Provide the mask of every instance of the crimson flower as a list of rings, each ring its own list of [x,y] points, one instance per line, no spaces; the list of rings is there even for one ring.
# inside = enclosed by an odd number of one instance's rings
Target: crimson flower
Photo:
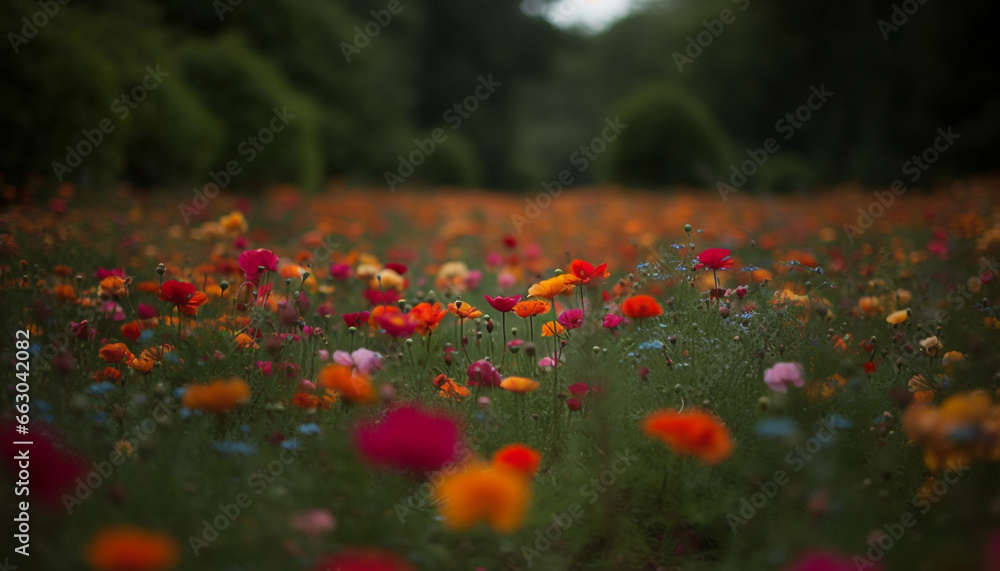
[[[261,269],[273,272],[277,271],[277,265],[279,260],[278,256],[269,250],[265,249],[243,251],[238,258],[238,264],[244,272],[246,280],[256,285],[258,283],[262,273]]]
[[[866,374],[871,374],[875,372],[877,368],[877,364],[872,361],[866,361],[863,365],[864,370]]]
[[[734,263],[731,257],[731,251],[723,248],[709,248],[704,250],[696,256],[697,263],[692,269],[697,270],[703,268],[708,268],[714,270],[723,270],[732,267]]]
[[[384,268],[392,270],[401,276],[407,274],[408,268],[406,265],[398,263],[391,262],[385,264]]]
[[[364,311],[360,312],[357,312],[345,314],[341,317],[348,327],[360,327],[362,323],[367,323],[370,316],[370,311]]]
[[[380,289],[366,289],[363,294],[372,306],[385,305],[393,305],[401,299],[400,293],[392,289],[387,290],[383,293]]]
[[[363,547],[352,547],[323,558],[313,567],[311,571],[414,571],[414,567],[394,553],[373,548]]]
[[[171,279],[162,283],[158,292],[158,298],[172,304],[182,313],[189,315],[196,315],[198,307],[208,302],[208,296],[204,293],[198,291],[195,285]]]
[[[436,471],[458,460],[458,454],[461,435],[457,424],[451,417],[436,413],[416,405],[404,405],[389,411],[380,419],[369,419],[358,424],[354,429],[353,438],[356,448],[365,459],[376,466],[420,473]]]
[[[600,280],[608,276],[605,271],[608,264],[602,263],[596,267],[587,261],[576,259],[570,264],[570,273],[583,284],[589,284],[593,278],[595,280]]]
[[[512,311],[515,305],[522,300],[521,294],[509,297],[501,297],[503,296],[492,297],[484,294],[484,297],[491,307],[498,311],[505,313]]]
[[[375,321],[378,326],[388,334],[394,337],[406,337],[412,335],[419,324],[408,314],[383,312],[375,316]]]
[[[0,467],[0,471],[7,472],[14,481],[26,466],[23,459],[18,459],[19,453],[30,454],[30,490],[31,498],[38,497],[43,504],[53,508],[63,503],[70,514],[81,502],[72,494],[78,478],[87,478],[87,468],[81,458],[67,451],[61,440],[51,433],[49,428],[32,419],[30,448],[13,444],[21,438],[10,438],[5,435],[15,435],[15,423],[9,419],[0,424],[0,431],[6,436],[0,443]],[[71,500],[60,502],[64,495],[68,495]]]

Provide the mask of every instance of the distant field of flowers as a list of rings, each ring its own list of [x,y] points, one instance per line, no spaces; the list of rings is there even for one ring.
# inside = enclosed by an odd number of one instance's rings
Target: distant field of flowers
[[[121,188],[87,198],[67,184],[52,191],[6,188],[0,218],[0,287],[2,291],[2,515],[7,527],[0,568],[119,571],[300,569],[304,571],[715,570],[1000,570],[1000,179],[982,179],[882,199],[890,190],[841,187],[815,197],[758,197],[742,192],[655,194],[602,189],[568,191],[542,202],[520,196],[448,189],[420,194],[335,189],[318,196],[281,186],[254,197],[148,194]]]

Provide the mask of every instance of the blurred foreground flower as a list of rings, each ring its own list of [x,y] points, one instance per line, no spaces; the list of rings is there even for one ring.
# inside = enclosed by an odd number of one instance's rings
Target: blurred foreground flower
[[[244,380],[239,378],[228,380],[217,380],[205,385],[199,385],[195,384],[186,386],[183,397],[183,406],[190,409],[201,410],[217,414],[226,413],[244,404],[249,400],[251,395],[250,388]]]
[[[684,412],[669,410],[661,410],[649,414],[642,423],[643,431],[646,435],[663,441],[677,454],[694,456],[709,464],[717,464],[725,460],[732,454],[734,447],[727,429],[716,417],[706,412],[695,410]]]
[[[397,555],[390,552],[371,548],[349,548],[335,554],[322,558],[312,567],[312,571],[415,571],[414,567]]]
[[[173,568],[179,563],[179,550],[175,539],[166,534],[131,526],[116,526],[105,528],[95,534],[84,548],[84,556],[89,566],[98,571],[159,571]]]
[[[386,412],[383,417],[363,421],[354,428],[354,443],[361,455],[368,461],[376,466],[424,473],[438,470],[458,460],[461,436],[458,426],[450,417],[408,404]]]
[[[531,494],[528,482],[520,472],[508,468],[492,466],[476,462],[455,473],[442,478],[435,487],[434,496],[446,527],[456,531],[470,529],[480,522],[484,522],[500,533],[512,533],[522,526]]]
[[[319,372],[317,381],[320,386],[336,391],[345,401],[366,404],[372,404],[378,400],[378,396],[374,390],[367,376],[361,374],[348,367],[338,364],[333,364],[325,367]]]

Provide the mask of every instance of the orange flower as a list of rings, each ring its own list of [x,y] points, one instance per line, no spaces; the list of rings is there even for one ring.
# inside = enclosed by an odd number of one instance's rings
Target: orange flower
[[[529,287],[528,296],[545,298],[550,300],[560,294],[569,296],[574,291],[575,287],[566,283],[575,279],[571,274],[561,274],[554,277],[539,282]]]
[[[470,395],[470,390],[466,387],[461,386],[455,383],[454,380],[441,373],[433,381],[434,385],[439,389],[439,396],[446,398],[455,397],[456,401],[460,402],[462,398]]]
[[[95,382],[109,382],[113,383],[119,381],[122,375],[120,371],[112,367],[105,367],[104,369],[95,373],[93,377]]]
[[[252,348],[253,349],[258,349],[259,346],[252,337],[244,333],[240,333],[235,337],[234,341],[237,348],[242,349]]]
[[[867,296],[859,299],[858,304],[861,311],[864,315],[872,316],[873,315],[878,315],[882,313],[881,301],[877,297],[871,296]]]
[[[200,410],[217,414],[226,413],[244,404],[250,399],[251,393],[249,386],[243,379],[235,378],[229,380],[217,380],[205,385],[186,385],[183,397],[183,406],[191,409]]]
[[[477,310],[477,308],[466,302],[459,301],[447,304],[448,310],[459,318],[466,319],[470,318],[474,319],[483,315],[481,311]]]
[[[74,301],[78,298],[74,287],[68,284],[61,284],[55,286],[53,289],[53,293],[59,301],[63,302],[68,301]]]
[[[655,299],[647,295],[635,295],[625,300],[621,305],[622,313],[627,317],[634,319],[638,319],[658,316],[663,313],[662,308]]]
[[[331,405],[337,401],[337,397],[334,391],[327,389],[322,396],[308,393],[298,392],[293,395],[292,406],[302,408],[329,409]]]
[[[512,533],[522,526],[531,494],[527,479],[515,471],[503,468],[499,469],[482,463],[473,463],[464,469],[443,478],[436,484],[433,493],[446,527],[453,530],[470,529],[480,522],[486,522],[498,533]]]
[[[557,336],[565,332],[565,328],[561,324],[556,321],[550,321],[542,325],[541,331],[542,337],[548,337]]]
[[[537,471],[540,463],[541,457],[540,453],[535,449],[519,443],[515,443],[504,446],[493,455],[492,462],[495,467],[512,469],[528,478],[532,478]]]
[[[393,305],[380,305],[373,308],[370,312],[368,318],[368,324],[377,330],[380,326],[379,325],[378,318],[402,313],[400,309]]]
[[[886,317],[886,321],[891,324],[896,325],[905,322],[909,317],[911,312],[910,309],[902,309],[904,310],[899,310],[892,313]]]
[[[234,211],[232,213],[222,216],[219,221],[220,226],[230,234],[237,235],[246,233],[248,229],[248,223],[241,211]]]
[[[519,317],[526,318],[546,313],[548,313],[551,309],[551,303],[547,301],[533,300],[525,300],[516,304],[513,309]]]
[[[732,453],[734,447],[727,429],[716,417],[706,412],[695,410],[684,412],[669,410],[660,410],[652,413],[645,418],[642,427],[646,435],[660,440],[669,446],[675,453],[694,456],[709,464],[717,464],[728,458]]]
[[[89,566],[96,571],[162,571],[175,567],[179,561],[179,550],[176,540],[169,535],[133,526],[113,526],[104,528],[93,536],[85,546],[83,555]]]
[[[98,287],[98,294],[103,298],[111,297],[118,298],[126,294],[126,283],[123,278],[116,276],[108,276],[101,280]]]
[[[122,343],[114,343],[106,345],[99,350],[99,356],[108,363],[118,363],[123,362],[127,363],[135,357],[129,350],[127,346]]]
[[[448,312],[443,309],[440,303],[431,304],[427,302],[423,302],[412,308],[408,315],[417,323],[416,332],[421,335],[427,335],[437,327],[442,319]]]
[[[539,383],[530,379],[523,377],[511,376],[500,382],[500,387],[511,392],[518,393],[527,393],[536,390],[540,385]]]
[[[379,400],[368,378],[349,367],[337,364],[331,364],[323,368],[318,375],[318,384],[326,388],[334,390],[346,401],[364,404],[371,404]]]

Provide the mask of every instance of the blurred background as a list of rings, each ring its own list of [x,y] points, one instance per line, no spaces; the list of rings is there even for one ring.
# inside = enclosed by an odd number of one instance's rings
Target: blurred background
[[[234,160],[239,167],[229,186],[245,192],[284,182],[315,191],[331,185],[386,187],[387,173],[403,173],[406,185],[533,189],[570,168],[574,185],[608,184],[647,188],[697,187],[715,191],[717,181],[730,182],[733,167],[772,137],[781,145],[746,183],[746,188],[774,190],[814,189],[850,181],[879,186],[901,177],[904,163],[934,143],[938,128],[951,128],[961,138],[934,163],[931,179],[981,174],[995,167],[1000,118],[997,72],[999,4],[969,1],[958,7],[939,0],[806,2],[799,0],[648,1],[608,0],[152,0],[6,0],[0,8],[0,28],[8,38],[0,57],[4,87],[0,93],[0,168],[4,184],[54,185],[63,181],[94,190],[123,181],[147,190],[201,187]],[[593,145],[615,118],[628,126],[622,136]],[[801,120],[814,86],[833,93]],[[400,165],[415,153],[421,161],[410,173]],[[274,124],[275,109],[295,116]],[[427,153],[435,128],[445,133]],[[798,109],[800,120],[778,123]]]

